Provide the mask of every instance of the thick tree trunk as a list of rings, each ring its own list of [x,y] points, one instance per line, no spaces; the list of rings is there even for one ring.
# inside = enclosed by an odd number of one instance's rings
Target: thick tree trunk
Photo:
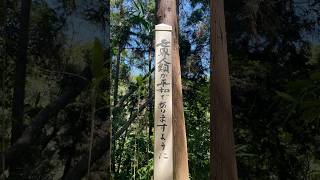
[[[11,144],[14,144],[23,132],[24,106],[25,93],[26,75],[27,57],[29,33],[29,24],[30,16],[31,0],[22,0],[21,3],[20,26],[19,37],[18,53],[16,61],[15,74],[15,83],[13,96],[12,111],[12,116],[11,137]],[[19,162],[10,166],[10,174],[9,179],[19,179],[23,178],[21,171],[21,167],[23,166],[23,162]]]
[[[226,37],[224,13],[224,5],[223,0],[211,0],[211,67],[210,90],[210,100],[211,104],[210,109],[210,115],[211,145],[210,151],[211,155],[210,160],[210,180],[237,180],[237,170],[235,154],[235,149],[233,133],[232,111],[229,76],[228,63],[227,44]]]
[[[173,164],[174,180],[185,180],[189,179],[188,164],[187,142],[183,106],[182,85],[181,78],[180,59],[179,55],[178,28],[177,3],[178,4],[177,0],[157,0],[157,17],[158,23],[162,23],[166,24],[171,25],[173,29],[172,34],[172,72],[173,76],[172,79],[173,111]]]
[[[4,112],[5,102],[6,97],[5,96],[6,87],[5,89],[6,74],[7,56],[6,46],[7,46],[7,19],[7,2],[8,1],[5,0],[1,1],[0,18],[0,27],[1,37],[3,40],[3,44],[1,44],[1,50],[0,50],[3,61],[2,67],[0,69],[2,77],[1,80],[1,94],[2,94],[0,102],[1,102],[1,113],[0,111],[1,117],[1,128],[2,128],[0,133],[1,139],[1,151],[2,153],[5,149],[6,144],[5,146],[6,135],[5,131],[6,123],[6,117]],[[1,166],[3,167],[0,171],[4,171],[5,162],[5,158],[3,156],[1,159]],[[5,178],[3,174],[2,176],[0,172],[0,179],[5,179]]]
[[[21,3],[20,26],[19,39],[18,56],[16,60],[15,79],[15,84],[13,97],[12,112],[12,119],[11,142],[13,144],[20,137],[23,131],[23,124],[24,104],[25,90],[26,72],[27,58],[29,26],[30,12],[31,4],[31,0],[22,0]]]

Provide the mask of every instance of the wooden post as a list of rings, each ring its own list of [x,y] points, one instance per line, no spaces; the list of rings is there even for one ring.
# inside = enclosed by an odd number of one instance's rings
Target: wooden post
[[[155,26],[155,92],[155,138],[154,161],[154,180],[173,180],[173,142],[172,119],[172,58],[171,56],[172,26],[164,24],[160,24]]]
[[[173,180],[189,180],[188,163],[188,159],[187,144],[185,124],[184,116],[183,101],[182,88],[181,75],[180,60],[179,53],[178,30],[178,23],[177,8],[178,0],[157,0],[157,19],[158,23],[163,23],[172,26],[172,45],[171,49],[172,63],[172,101],[173,111],[172,115],[173,131]]]

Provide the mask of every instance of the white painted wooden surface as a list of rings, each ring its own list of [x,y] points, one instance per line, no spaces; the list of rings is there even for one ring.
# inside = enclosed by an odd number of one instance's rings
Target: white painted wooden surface
[[[164,24],[159,24],[155,26],[155,107],[155,122],[154,120],[155,128],[154,170],[154,180],[173,180],[173,140],[172,117],[172,58],[171,54],[172,36],[172,26]]]

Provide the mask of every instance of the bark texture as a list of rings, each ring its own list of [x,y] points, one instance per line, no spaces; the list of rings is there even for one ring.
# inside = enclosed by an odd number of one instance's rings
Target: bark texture
[[[30,16],[31,0],[22,0],[21,3],[20,26],[19,33],[19,37],[18,56],[16,60],[15,75],[15,84],[13,97],[12,112],[12,120],[11,141],[12,145],[19,138],[23,131],[23,123],[24,105],[25,89],[26,73],[27,57],[29,33],[29,24]]]
[[[224,8],[223,0],[211,0],[211,66],[210,89],[210,118],[211,140],[211,146],[210,151],[211,155],[210,162],[210,180],[238,180],[235,153],[235,149],[233,131],[232,111],[231,100],[230,85],[228,65],[228,59],[226,35],[225,25]]]
[[[28,51],[29,29],[30,14],[31,4],[31,0],[22,0],[21,3],[20,21],[18,47],[18,51],[17,58],[15,64],[16,64],[15,69],[15,78],[14,76],[15,81],[13,97],[12,106],[12,115],[11,136],[11,144],[14,144],[21,135],[24,129],[24,107],[25,91],[26,77],[27,57]],[[23,166],[23,162],[19,162],[10,166],[10,172],[9,179],[19,179],[23,178],[21,170]]]
[[[173,161],[174,180],[185,180],[189,179],[188,164],[188,159],[187,144],[185,123],[184,116],[183,105],[182,86],[181,77],[180,58],[179,54],[178,29],[178,17],[177,8],[178,0],[157,0],[157,19],[159,24],[162,23],[166,24],[171,25],[173,29],[172,34],[172,70],[173,78],[172,76],[173,110],[173,156],[174,154]]]

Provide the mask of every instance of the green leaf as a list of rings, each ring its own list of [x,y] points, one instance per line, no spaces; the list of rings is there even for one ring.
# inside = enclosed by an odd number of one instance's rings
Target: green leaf
[[[145,82],[147,80],[142,79],[144,78],[140,76],[138,76],[137,75],[136,80],[138,86],[142,86]]]
[[[142,14],[146,14],[146,13],[143,3],[140,1],[138,1],[142,12]]]
[[[148,20],[147,22],[142,16],[133,15],[130,19],[131,23],[134,24],[140,24],[146,28],[147,30],[149,26]]]
[[[96,38],[93,45],[92,50],[92,56],[91,67],[91,71],[95,79],[96,78],[100,78],[98,77],[103,76],[103,48],[101,42]]]
[[[282,98],[288,101],[296,102],[296,99],[290,95],[286,93],[282,92],[276,91],[277,95]]]

